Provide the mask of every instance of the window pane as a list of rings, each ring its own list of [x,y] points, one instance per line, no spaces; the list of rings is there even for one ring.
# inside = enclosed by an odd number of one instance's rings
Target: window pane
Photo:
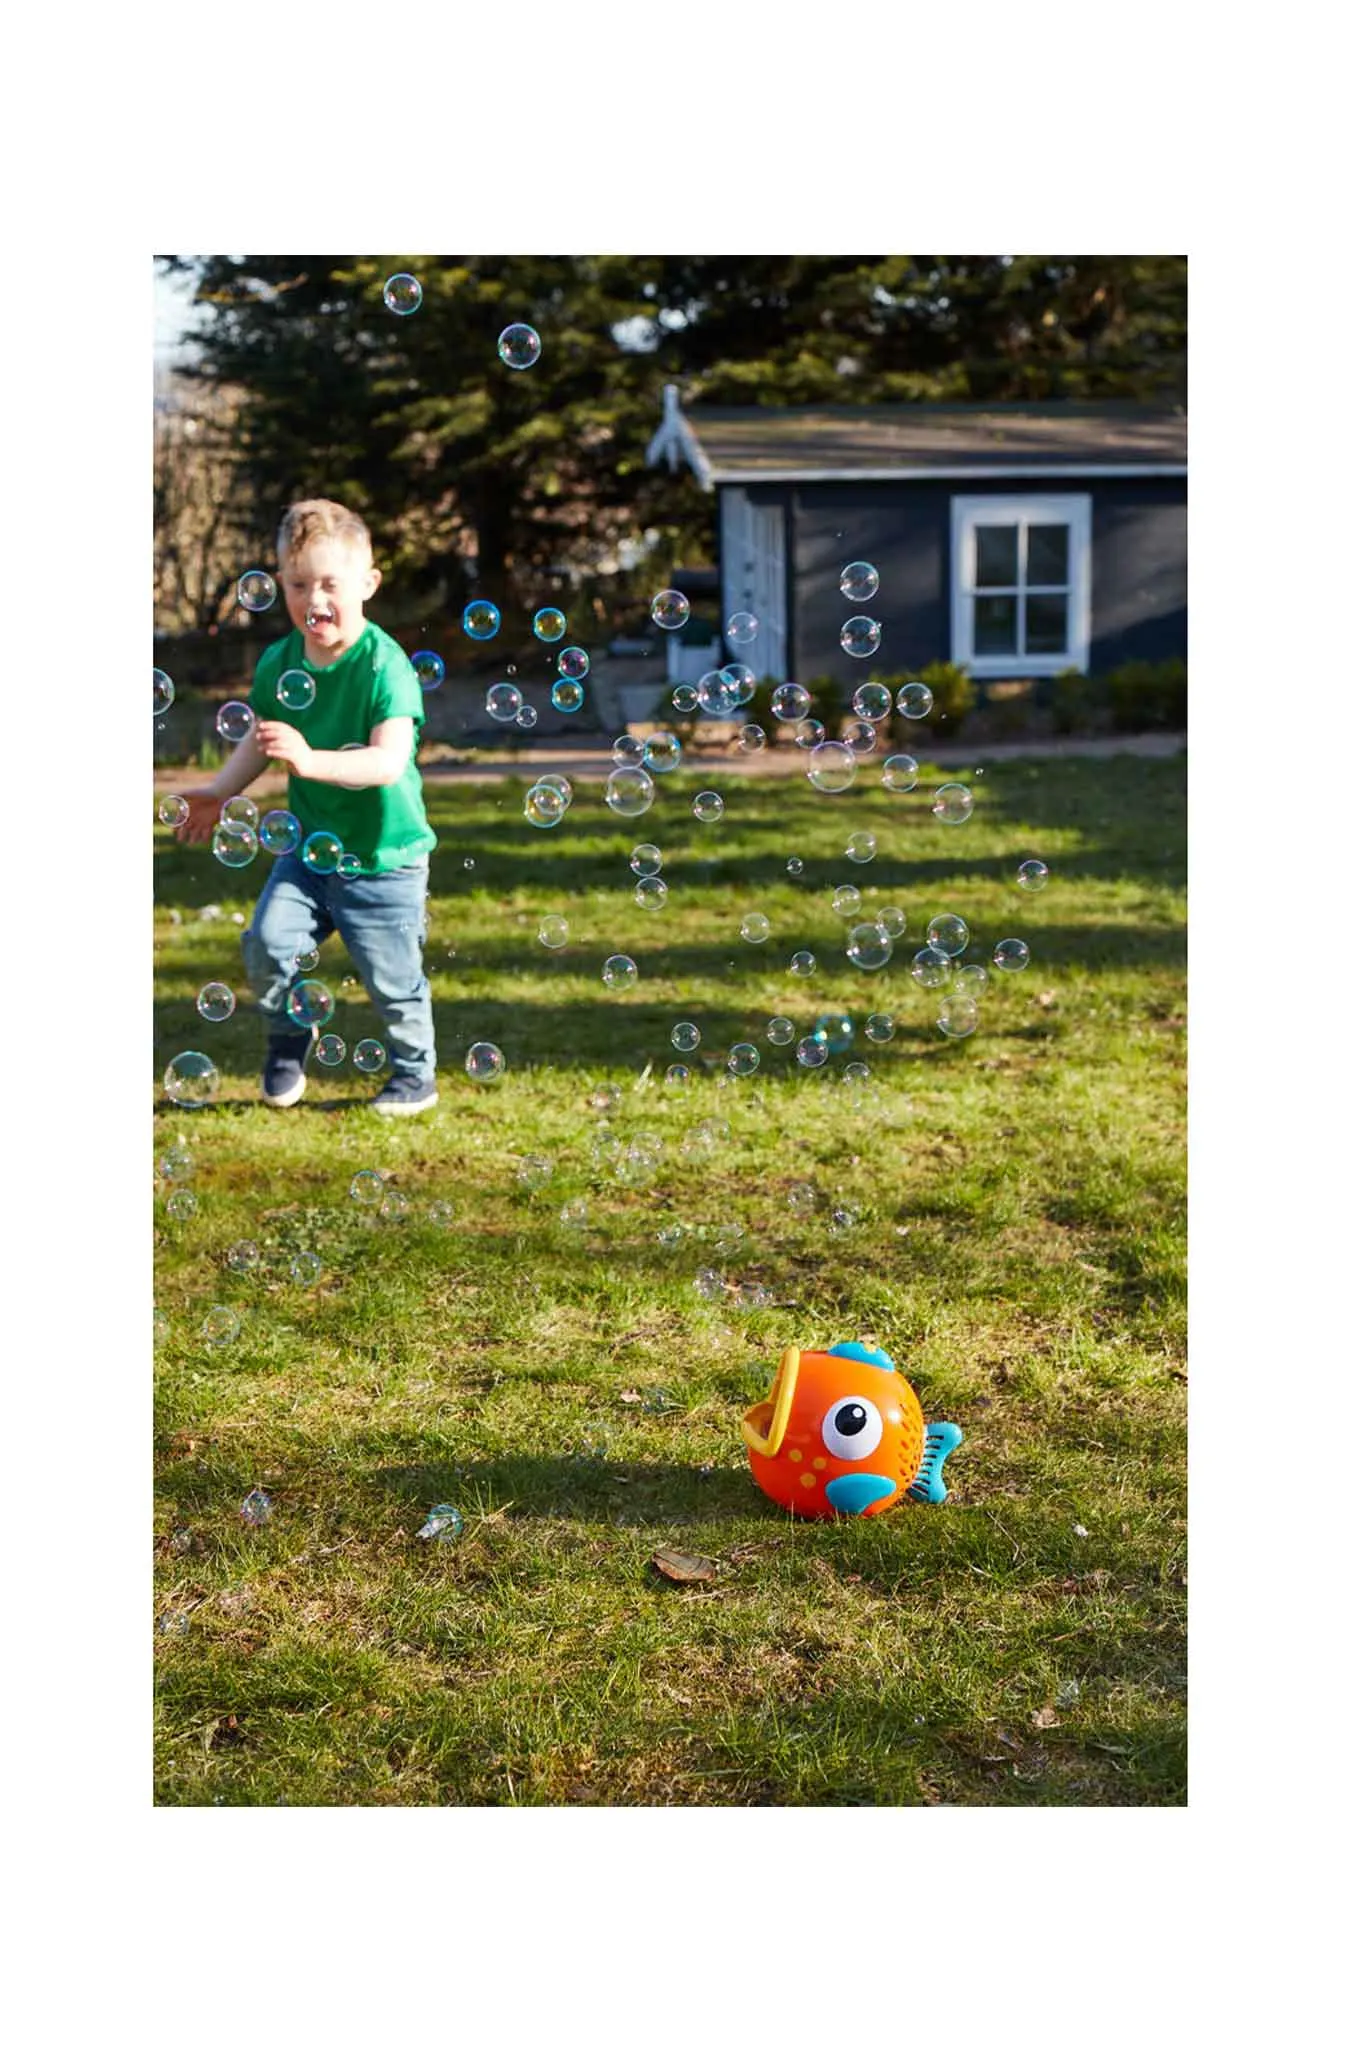
[[[1027,530],[1027,583],[1032,586],[1069,585],[1069,528],[1065,525],[1032,525]]]
[[[1050,595],[1032,595],[1026,598],[1026,635],[1025,652],[1029,654],[1064,653],[1067,649],[1067,623],[1068,601],[1065,594]]]
[[[997,655],[1013,655],[1017,652],[1016,633],[1018,600],[1014,597],[979,597],[975,598],[975,652],[976,656]]]
[[[1014,586],[1018,581],[1018,530],[1015,526],[993,525],[977,525],[976,530],[976,588]]]

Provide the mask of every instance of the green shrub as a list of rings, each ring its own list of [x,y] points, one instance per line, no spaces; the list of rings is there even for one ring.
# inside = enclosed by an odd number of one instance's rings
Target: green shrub
[[[905,732],[923,734],[928,730],[936,737],[950,737],[955,734],[977,704],[977,686],[964,667],[955,663],[939,661],[928,664],[914,676],[904,679],[918,681],[929,688],[933,696],[933,708],[926,721],[898,721],[898,726]]]
[[[1187,710],[1186,661],[1182,656],[1160,662],[1134,661],[1119,665],[1102,679],[1115,730],[1126,732],[1150,730],[1181,730],[1185,727]]]
[[[1084,731],[1095,722],[1095,693],[1091,680],[1075,667],[1069,667],[1046,681],[1040,694],[1050,713],[1054,730],[1061,735]]]

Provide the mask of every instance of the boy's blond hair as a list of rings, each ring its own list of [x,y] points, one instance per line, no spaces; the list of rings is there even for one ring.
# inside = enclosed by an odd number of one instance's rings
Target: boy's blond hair
[[[358,515],[336,502],[323,499],[296,501],[287,510],[280,524],[277,539],[277,559],[282,563],[299,550],[315,540],[334,539],[350,544],[363,552],[367,560],[373,559],[370,531]]]

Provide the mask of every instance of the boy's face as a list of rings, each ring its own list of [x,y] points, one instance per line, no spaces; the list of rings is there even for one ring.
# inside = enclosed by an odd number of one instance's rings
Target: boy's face
[[[282,583],[291,624],[305,631],[310,646],[324,657],[344,651],[358,638],[364,626],[364,606],[378,588],[381,578],[364,549],[342,540],[325,537],[308,542],[289,556],[282,568]]]

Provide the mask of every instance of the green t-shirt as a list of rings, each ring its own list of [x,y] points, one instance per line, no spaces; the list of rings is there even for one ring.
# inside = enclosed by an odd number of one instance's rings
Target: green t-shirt
[[[353,791],[289,774],[288,805],[298,819],[305,839],[316,830],[333,831],[346,851],[359,856],[365,873],[384,872],[414,863],[438,843],[425,815],[416,751],[424,716],[422,691],[408,656],[393,638],[369,620],[356,643],[332,664],[319,668],[304,658],[304,635],[297,629],[265,650],[256,667],[249,701],[258,718],[291,723],[320,752],[367,745],[372,728],[384,718],[409,715],[414,721],[413,756],[397,782],[384,786]],[[316,694],[307,711],[293,711],[280,704],[276,692],[281,674],[299,668],[315,678]]]

